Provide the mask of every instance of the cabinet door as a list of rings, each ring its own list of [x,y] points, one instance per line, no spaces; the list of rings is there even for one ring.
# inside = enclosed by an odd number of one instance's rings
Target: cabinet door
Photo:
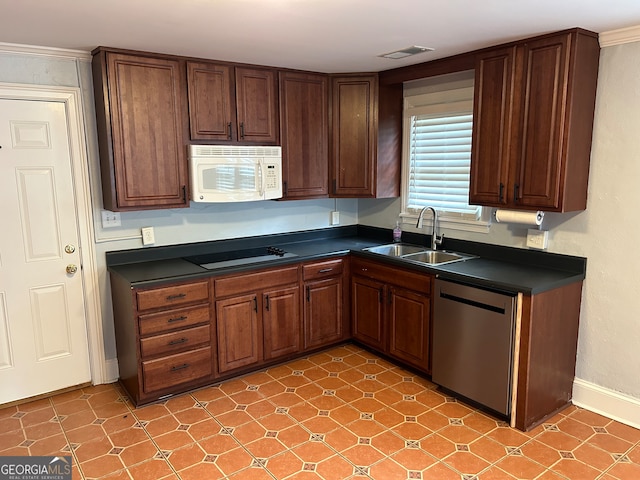
[[[299,287],[295,286],[264,292],[263,299],[264,356],[265,360],[296,353],[300,350],[300,308]]]
[[[377,141],[377,94],[378,88],[377,75],[356,77],[337,77],[332,79],[332,174],[333,188],[332,195],[339,197],[375,197]]]
[[[523,96],[521,102],[522,120],[520,142],[517,155],[518,175],[514,186],[516,205],[532,207],[556,209],[560,207],[560,182],[564,151],[563,121],[566,112],[569,53],[569,34],[526,42],[522,48],[523,76],[522,85]]]
[[[216,301],[216,316],[219,372],[223,373],[237,368],[259,363],[262,357],[262,336],[260,330],[258,311],[258,296],[252,294]]]
[[[305,286],[304,319],[304,348],[308,349],[330,344],[340,340],[343,334],[343,301],[342,297],[343,287],[342,277],[334,277],[327,279],[309,282]]]
[[[381,351],[386,350],[383,325],[383,316],[385,289],[382,283],[362,277],[354,276],[352,280],[352,327],[353,337],[357,340]]]
[[[268,69],[255,69],[240,67],[235,67],[235,73],[238,133],[238,142],[250,142],[266,144],[277,144],[279,140],[278,107],[277,94],[276,71]]]
[[[471,204],[491,205],[500,206],[506,204],[510,195],[509,174],[509,164],[512,153],[511,149],[514,83],[515,47],[511,47],[490,51],[477,56],[475,73],[471,168],[469,198]]]
[[[233,77],[233,68],[225,65],[205,63],[187,62],[187,80],[189,105],[190,135],[192,140],[206,140],[231,141],[236,127],[236,120],[235,99]]]
[[[403,288],[389,287],[389,322],[390,326],[389,339],[389,354],[415,366],[423,371],[430,372],[430,302],[429,297]]]
[[[328,196],[328,77],[324,75],[303,74],[291,72],[281,72],[279,77],[280,93],[280,126],[282,142],[284,195],[288,199],[316,198]]]
[[[93,62],[96,96],[103,187],[104,207],[111,210],[136,210],[150,208],[172,208],[188,206],[186,191],[187,179],[186,140],[183,126],[185,109],[183,65],[180,61],[107,52],[102,51],[95,55]]]

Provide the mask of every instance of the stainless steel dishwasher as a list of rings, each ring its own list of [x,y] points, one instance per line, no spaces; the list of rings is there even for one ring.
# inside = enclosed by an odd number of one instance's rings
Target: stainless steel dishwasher
[[[440,279],[436,279],[434,296],[432,378],[433,382],[504,415],[509,415],[511,410],[511,393],[514,340],[516,295],[493,291]]]

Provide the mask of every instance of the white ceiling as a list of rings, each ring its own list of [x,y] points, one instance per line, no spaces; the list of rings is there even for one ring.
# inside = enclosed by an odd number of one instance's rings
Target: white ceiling
[[[640,0],[319,0],[0,0],[0,42],[52,47],[89,51],[98,46],[105,46],[324,72],[380,71],[423,62],[517,39],[577,26],[600,33],[640,24]],[[400,60],[383,59],[377,56],[413,45],[436,48],[434,52],[420,54]]]

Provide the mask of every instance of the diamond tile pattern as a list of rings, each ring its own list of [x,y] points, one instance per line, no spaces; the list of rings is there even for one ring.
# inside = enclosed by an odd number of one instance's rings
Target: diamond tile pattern
[[[439,392],[434,384],[353,345],[346,345],[137,409],[130,402],[117,384],[89,387],[21,405],[0,409],[0,455],[73,455],[73,479],[136,480],[292,479],[473,480],[510,479],[595,479],[618,480],[640,479],[640,431],[589,411],[572,406],[527,433],[509,428],[507,424]]]

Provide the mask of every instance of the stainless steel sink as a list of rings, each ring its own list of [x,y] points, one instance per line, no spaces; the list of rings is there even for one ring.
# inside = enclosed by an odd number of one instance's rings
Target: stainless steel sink
[[[427,250],[422,252],[403,256],[405,259],[422,263],[433,264],[449,263],[455,261],[463,260],[468,257],[454,253],[442,251],[431,250]]]
[[[474,257],[473,256],[445,251],[428,249],[418,245],[397,243],[365,248],[364,250],[374,253],[398,258],[402,260],[430,265],[438,265],[466,260]]]
[[[384,245],[373,247],[365,248],[364,250],[374,253],[390,256],[397,257],[401,257],[405,255],[418,253],[424,251],[424,247],[419,246],[410,244],[395,243],[393,244]]]

